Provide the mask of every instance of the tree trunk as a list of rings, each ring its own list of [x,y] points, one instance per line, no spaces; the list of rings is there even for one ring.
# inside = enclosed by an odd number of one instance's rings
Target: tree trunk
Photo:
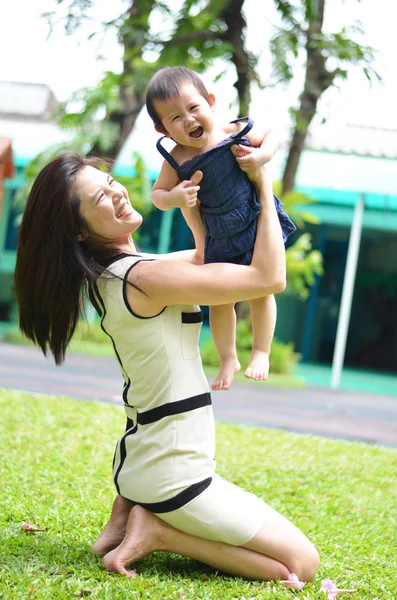
[[[108,121],[115,123],[119,126],[119,135],[111,147],[104,153],[99,144],[97,143],[93,145],[89,153],[92,156],[101,156],[106,154],[106,157],[110,158],[114,161],[117,157],[133,129],[138,116],[145,103],[145,99],[137,97],[135,103],[135,108],[130,108],[127,104],[125,112],[112,112],[107,118]]]
[[[144,44],[144,40],[149,31],[149,15],[157,0],[133,0],[128,10],[129,16],[124,23],[120,33],[120,38],[124,48],[124,65],[123,76],[130,81],[126,84],[120,86],[119,98],[124,109],[110,113],[106,119],[118,125],[120,132],[118,138],[106,152],[106,156],[114,160],[118,155],[131,132],[138,116],[145,103],[146,86],[151,75],[147,68],[143,72],[134,72],[134,64],[139,63],[142,58],[142,48]],[[244,46],[244,31],[246,23],[242,13],[242,7],[245,0],[229,0],[219,14],[219,18],[223,19],[228,28],[218,37],[232,45],[232,61],[236,68],[237,78],[235,85],[238,94],[239,108],[239,116],[247,116],[251,99],[250,85],[253,74],[249,56]],[[174,38],[168,41],[163,45],[168,46],[178,43],[186,43],[187,39],[192,42],[204,38],[212,39],[217,36],[212,32],[197,31],[191,34]],[[98,156],[104,154],[99,145],[95,143],[89,154]],[[153,72],[157,69],[153,64]]]
[[[250,86],[252,77],[252,69],[250,63],[249,56],[245,48],[244,41],[244,30],[246,27],[246,22],[242,13],[242,7],[245,0],[230,0],[220,13],[220,17],[224,20],[227,26],[227,30],[224,35],[224,39],[232,44],[233,49],[232,52],[232,61],[236,68],[237,76],[237,80],[234,85],[237,89],[239,105],[239,118],[248,115],[251,98]]]
[[[251,80],[256,78],[250,54],[246,51],[244,43],[244,31],[246,27],[246,22],[242,13],[242,8],[245,0],[225,0],[224,5],[221,9],[218,14],[214,13],[214,19],[222,19],[226,26],[225,30],[221,32],[203,31],[203,30],[182,34],[164,42],[164,46],[170,46],[189,43],[193,45],[195,41],[212,40],[216,40],[229,43],[232,47],[232,53],[231,62],[235,65],[237,74],[237,80],[234,85],[237,91],[238,95],[239,108],[238,112],[239,116],[244,116],[248,115],[251,98],[250,89]]]
[[[325,0],[312,0],[312,15],[311,24],[307,32],[306,50],[307,54],[307,61],[304,88],[300,98],[300,105],[296,118],[296,122],[290,146],[282,181],[282,195],[292,190],[295,184],[297,171],[311,121],[316,113],[318,101],[324,91],[332,85],[336,73],[327,71],[325,64],[325,58],[317,44],[318,35],[322,33]]]
[[[119,98],[124,109],[108,114],[106,119],[118,125],[119,129],[119,136],[110,149],[106,150],[106,155],[115,161],[124,144],[133,129],[139,114],[145,103],[145,95],[146,87],[150,74],[146,68],[145,74],[134,69],[134,64],[139,63],[142,58],[143,41],[149,30],[149,16],[157,0],[132,0],[127,12],[128,16],[120,31],[120,40],[124,48],[123,67],[123,77],[128,83],[120,84]],[[104,154],[99,145],[95,143],[89,154],[99,156]]]

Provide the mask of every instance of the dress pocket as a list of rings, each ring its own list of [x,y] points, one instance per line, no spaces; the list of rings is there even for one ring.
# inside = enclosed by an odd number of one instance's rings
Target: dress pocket
[[[183,359],[190,360],[197,358],[199,355],[199,348],[198,344],[200,331],[202,323],[202,310],[194,312],[181,312],[181,346]]]

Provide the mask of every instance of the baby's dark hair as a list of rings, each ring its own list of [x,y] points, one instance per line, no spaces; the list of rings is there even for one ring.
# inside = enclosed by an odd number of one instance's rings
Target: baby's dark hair
[[[179,96],[180,90],[183,84],[188,83],[192,83],[203,97],[209,102],[209,94],[201,78],[193,71],[184,67],[178,66],[176,67],[166,67],[156,72],[150,81],[146,93],[146,107],[149,115],[152,119],[155,125],[161,125],[161,121],[158,116],[154,107],[154,101],[166,101],[172,98]]]

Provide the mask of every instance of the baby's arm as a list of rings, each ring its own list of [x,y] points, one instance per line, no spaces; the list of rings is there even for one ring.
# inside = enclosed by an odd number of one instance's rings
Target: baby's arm
[[[197,193],[199,189],[198,183],[202,180],[202,171],[196,171],[192,176],[190,180],[185,180],[178,184],[178,180],[177,175],[173,168],[165,161],[152,190],[152,198],[153,202],[158,209],[167,210],[174,207],[180,207],[183,215],[187,223],[193,234],[196,248],[197,264],[203,264],[204,260],[205,229],[201,218],[197,204]]]
[[[168,162],[164,161],[159,175],[152,189],[152,200],[155,206],[162,210],[168,210],[174,207],[184,208],[189,207],[194,207],[197,202],[197,193],[200,188],[197,184],[201,180],[202,176],[201,171],[199,176],[196,174],[200,172],[194,173],[191,180],[185,180],[179,183],[178,176],[174,169],[170,166]]]

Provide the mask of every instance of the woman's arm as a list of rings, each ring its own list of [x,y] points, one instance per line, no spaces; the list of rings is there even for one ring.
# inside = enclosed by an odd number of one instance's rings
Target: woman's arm
[[[154,259],[164,261],[168,261],[173,260],[182,261],[197,265],[203,263],[202,259],[200,255],[196,249],[187,249],[184,250],[163,254],[140,253],[141,256],[146,259]]]
[[[257,298],[282,291],[285,287],[285,251],[278,219],[274,203],[270,174],[263,169],[252,177],[256,177],[262,209],[258,222],[257,236],[251,265],[245,266],[226,263],[208,264],[199,266],[182,261],[170,261],[166,264],[162,261],[142,262],[129,272],[129,280],[145,291],[146,296],[128,285],[127,297],[135,311],[143,316],[150,316],[159,312],[166,305],[185,304],[219,305]]]

